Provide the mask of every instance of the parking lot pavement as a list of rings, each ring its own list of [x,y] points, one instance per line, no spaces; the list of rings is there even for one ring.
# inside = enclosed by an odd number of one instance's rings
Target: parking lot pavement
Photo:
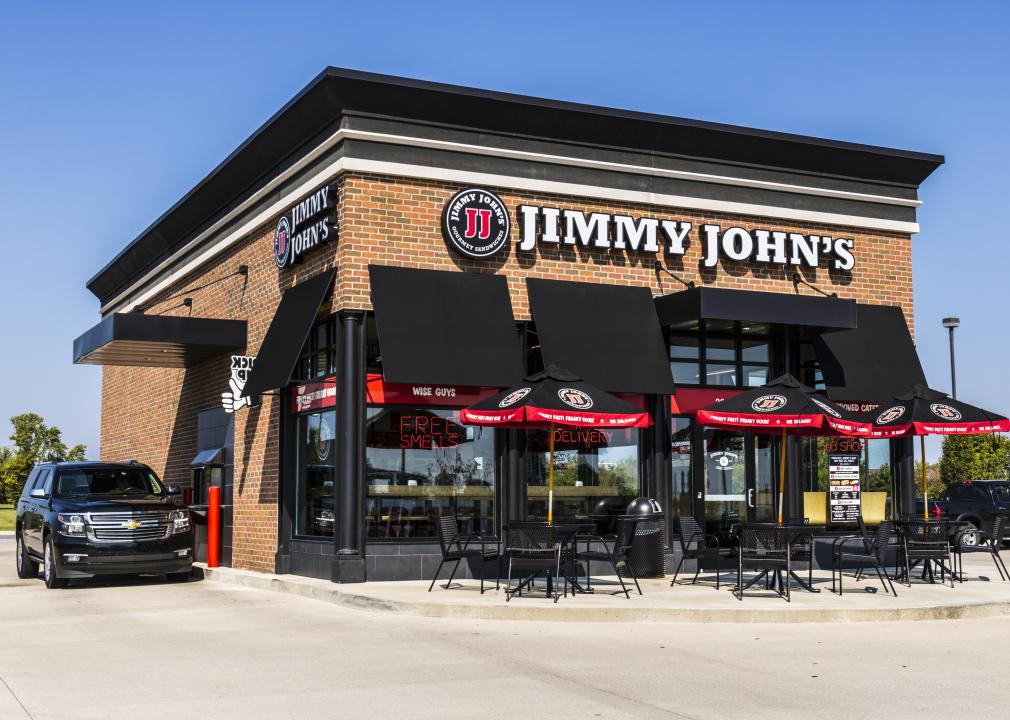
[[[978,684],[971,674],[972,660],[998,653],[1010,631],[1010,619],[882,623],[753,625],[563,623],[434,619],[349,609],[304,598],[209,582],[170,584],[155,580],[79,584],[63,591],[47,591],[40,581],[19,581],[14,574],[13,541],[0,539],[0,718],[290,718],[294,717],[507,718],[534,713],[593,718],[787,718],[803,716],[850,719],[872,707],[891,718],[922,718],[971,708],[972,714],[1000,714],[1010,699],[1006,683]],[[753,602],[781,602],[757,597]]]

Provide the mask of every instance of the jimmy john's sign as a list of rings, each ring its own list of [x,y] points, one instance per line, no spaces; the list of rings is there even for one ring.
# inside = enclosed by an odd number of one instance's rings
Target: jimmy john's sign
[[[654,255],[684,256],[691,243],[700,243],[703,267],[714,267],[722,260],[816,268],[826,265],[843,271],[854,268],[854,239],[790,232],[772,228],[760,229],[704,224],[696,229],[692,223],[668,218],[591,212],[536,205],[519,205],[516,209],[518,230],[515,249],[518,253],[532,253],[539,247],[564,247]],[[452,247],[462,255],[475,258],[489,258],[505,250],[511,222],[505,205],[493,192],[472,188],[455,194],[447,204],[443,217],[443,232]]]
[[[336,239],[337,234],[336,205],[337,191],[336,186],[326,186],[316,191],[293,206],[279,219],[275,229],[274,244],[274,258],[277,266],[282,269],[301,262],[304,256],[319,246]]]

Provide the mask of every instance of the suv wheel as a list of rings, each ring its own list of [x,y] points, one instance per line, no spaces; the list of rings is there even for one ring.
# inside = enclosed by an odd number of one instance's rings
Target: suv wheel
[[[979,529],[976,527],[971,527],[963,530],[960,535],[960,545],[963,547],[971,547],[978,546],[980,543],[982,538]]]
[[[31,559],[26,548],[23,543],[21,534],[19,531],[16,536],[16,565],[18,577],[24,579],[33,579],[38,577],[39,568],[38,563]]]
[[[66,586],[66,580],[58,578],[56,574],[56,568],[54,547],[51,538],[47,536],[44,543],[44,564],[43,573],[45,584],[48,589],[57,589]]]

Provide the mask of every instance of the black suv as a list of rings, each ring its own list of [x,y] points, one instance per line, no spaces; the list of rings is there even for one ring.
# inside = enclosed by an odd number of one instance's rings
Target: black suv
[[[32,469],[18,502],[16,520],[16,561],[18,576],[22,578],[38,577],[38,563],[43,563],[45,584],[49,588],[61,587],[71,578],[86,578],[102,574],[165,574],[174,581],[188,578],[192,570],[194,534],[189,511],[183,504],[177,492],[167,490],[151,469],[145,465],[131,461],[127,463],[82,462],[41,464]]]
[[[1003,480],[979,480],[952,483],[945,491],[944,498],[933,503],[933,513],[938,507],[940,515],[952,519],[970,522],[983,533],[990,531],[996,515],[1010,515],[1010,482]],[[977,544],[978,537],[967,536],[965,544]]]

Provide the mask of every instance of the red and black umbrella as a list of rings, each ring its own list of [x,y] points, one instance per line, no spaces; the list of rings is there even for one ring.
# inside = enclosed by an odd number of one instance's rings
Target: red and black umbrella
[[[761,386],[697,411],[697,421],[703,425],[725,429],[744,430],[764,434],[781,434],[781,452],[778,521],[782,523],[786,457],[786,434],[823,436],[838,435],[865,437],[869,436],[869,425],[856,414],[846,410],[825,398],[816,396],[814,389],[801,383],[791,375],[785,374]]]
[[[932,434],[959,435],[1010,431],[1010,420],[1006,417],[992,412],[951,398],[945,393],[917,384],[908,392],[895,397],[891,402],[884,403],[876,410],[861,419],[871,425],[870,438],[890,438]]]
[[[917,384],[912,389],[864,416],[863,421],[870,423],[870,438],[891,438],[913,436],[921,436],[922,479],[924,506],[924,516],[928,518],[925,448],[925,434],[962,435],[1003,432],[1010,432],[1010,420],[1004,416],[951,398],[945,393]]]
[[[521,385],[506,390],[461,411],[460,418],[463,423],[504,428],[545,428],[549,430],[548,522],[552,522],[555,430],[556,425],[587,428],[619,428],[646,427],[650,425],[649,415],[626,402],[583,381],[578,376],[553,365],[543,371],[527,377]]]

